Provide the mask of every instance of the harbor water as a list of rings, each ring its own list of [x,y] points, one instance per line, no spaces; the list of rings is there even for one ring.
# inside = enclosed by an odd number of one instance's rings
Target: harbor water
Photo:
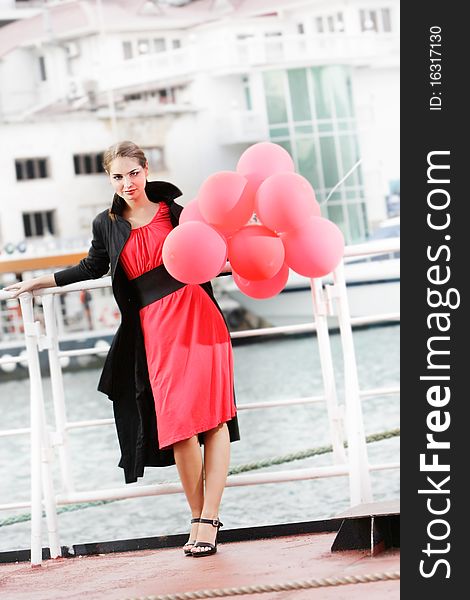
[[[239,345],[234,348],[236,403],[241,404],[322,394],[322,381],[318,348],[315,336],[302,336]],[[348,477],[331,477],[313,480],[227,488],[224,493],[219,515],[226,529],[320,519],[335,515],[349,506]],[[131,499],[59,514],[59,534],[61,545],[156,536],[189,532],[190,515],[184,494]],[[231,466],[330,444],[325,403],[238,411],[241,440],[231,444]],[[94,490],[125,485],[122,469],[117,466],[120,455],[114,424],[107,426],[75,429],[69,432],[73,477],[77,491]],[[354,331],[360,390],[397,385],[399,378],[399,325]],[[29,501],[30,481],[29,435],[0,438],[0,502]],[[100,370],[84,370],[64,374],[67,420],[74,421],[113,417],[112,403],[96,389]],[[29,427],[29,382],[23,379],[0,382],[0,409],[2,416],[2,429]],[[399,394],[363,399],[362,403],[366,435],[399,427]],[[30,544],[30,521],[0,527],[0,551],[26,549]],[[399,470],[371,472],[373,496],[376,501],[397,498],[399,494]],[[399,437],[367,445],[370,464],[399,461]],[[160,468],[147,467],[143,478],[132,486],[178,480],[176,466]],[[261,471],[294,469],[331,464],[333,455],[327,454],[266,468]],[[334,334],[331,339],[340,405],[344,400],[344,393],[340,335]],[[50,379],[44,379],[47,422],[53,424]],[[57,459],[54,463],[55,492],[61,492]],[[10,516],[30,511],[26,509],[0,513],[0,522]],[[43,546],[48,547],[47,534],[43,526]]]

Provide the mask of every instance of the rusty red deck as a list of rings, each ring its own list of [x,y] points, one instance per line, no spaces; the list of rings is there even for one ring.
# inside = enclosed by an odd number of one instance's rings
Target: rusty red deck
[[[374,558],[366,551],[329,552],[336,533],[288,535],[277,538],[219,544],[216,555],[197,559],[184,556],[181,547],[47,560],[39,567],[32,569],[29,563],[0,564],[0,597],[4,600],[121,600],[152,595],[259,584],[270,584],[317,578],[395,571],[399,570],[399,549],[387,550]],[[357,598],[372,600],[399,599],[399,581],[381,581],[376,583],[354,584],[338,587],[242,595],[248,600],[256,598],[266,600],[353,600]]]

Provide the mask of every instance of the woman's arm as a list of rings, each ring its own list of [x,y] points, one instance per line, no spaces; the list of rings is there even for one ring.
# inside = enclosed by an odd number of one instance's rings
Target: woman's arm
[[[48,287],[55,287],[56,283],[53,274],[49,274],[12,284],[4,288],[3,291],[10,291],[14,292],[12,297],[16,297],[21,293],[33,291],[33,290]]]

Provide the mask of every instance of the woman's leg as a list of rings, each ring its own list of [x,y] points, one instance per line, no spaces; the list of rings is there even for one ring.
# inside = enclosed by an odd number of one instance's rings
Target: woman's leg
[[[203,473],[202,454],[197,435],[190,438],[174,443],[173,447],[176,465],[179,475],[191,512],[193,518],[200,517],[203,509],[204,502]],[[191,524],[191,531],[188,540],[195,541],[198,530],[198,523]]]
[[[219,508],[226,482],[230,459],[230,440],[228,428],[225,422],[213,429],[204,433],[204,459],[205,485],[204,502],[201,517],[212,519],[219,517]],[[197,541],[204,541],[214,544],[217,532],[217,528],[210,524],[200,523],[198,527],[197,537]],[[192,552],[200,552],[205,550],[209,550],[209,547],[193,548]]]

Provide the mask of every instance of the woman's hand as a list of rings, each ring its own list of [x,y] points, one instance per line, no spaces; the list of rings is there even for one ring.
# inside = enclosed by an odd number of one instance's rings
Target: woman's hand
[[[21,293],[34,291],[32,290],[48,287],[56,287],[55,279],[53,274],[49,275],[44,275],[36,278],[30,279],[12,284],[2,289],[2,291],[13,292],[13,298],[18,297]]]

